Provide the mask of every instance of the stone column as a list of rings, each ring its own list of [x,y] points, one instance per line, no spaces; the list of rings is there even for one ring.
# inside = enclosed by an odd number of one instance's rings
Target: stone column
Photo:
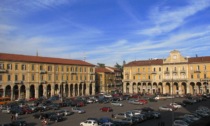
[[[35,87],[35,98],[36,98],[40,97],[38,95],[38,87]]]
[[[133,85],[131,84],[129,84],[129,93],[132,94],[133,92]]]
[[[173,90],[174,86],[173,88],[173,83],[174,82],[170,83],[170,94],[172,95],[174,93]]]
[[[166,87],[166,82],[163,82],[162,85],[162,93],[165,94],[166,93],[166,89],[165,85]]]
[[[63,85],[63,89],[62,93],[63,91],[63,96],[67,97],[66,96],[66,92],[65,85],[67,84],[61,84]]]
[[[92,83],[92,95],[95,95],[95,83]]]
[[[187,92],[185,93],[189,94],[187,93],[192,93],[193,95],[193,92],[190,92],[190,88],[189,85],[190,87],[189,83],[186,83]],[[194,89],[191,90],[194,91]]]
[[[89,84],[87,84],[86,91],[86,95],[89,95]]]
[[[13,93],[14,95],[13,91],[13,87],[11,85],[11,100],[15,100],[12,98],[14,98]]]
[[[55,85],[51,85],[51,96],[55,95],[55,89],[54,91]]]
[[[6,87],[4,87],[3,90],[3,97],[5,97],[6,91]]]
[[[183,90],[181,86],[181,82],[179,82],[178,85],[178,90],[179,90],[178,94],[183,94]]]
[[[30,99],[30,89],[27,85],[25,88],[26,88],[26,99]]]
[[[123,93],[126,93],[126,82],[123,82]]]
[[[43,86],[43,96],[47,97],[47,88],[45,83]]]

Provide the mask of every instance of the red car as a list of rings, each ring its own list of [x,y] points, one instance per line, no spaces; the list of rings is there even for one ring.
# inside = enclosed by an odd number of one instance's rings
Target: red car
[[[101,110],[99,111],[106,112],[110,112],[114,110],[110,107],[103,107],[99,109]]]
[[[144,99],[142,99],[138,100],[138,101],[144,104],[147,104],[148,102],[148,101]]]

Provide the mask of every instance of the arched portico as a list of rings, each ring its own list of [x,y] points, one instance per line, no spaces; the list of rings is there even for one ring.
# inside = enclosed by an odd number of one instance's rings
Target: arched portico
[[[42,97],[43,95],[43,85],[41,83],[38,88],[38,97]]]
[[[35,98],[35,89],[34,85],[31,85],[29,91],[30,89],[30,98]]]
[[[26,99],[26,90],[25,85],[21,85],[20,90],[20,98],[24,99],[25,97]]]
[[[70,84],[70,95],[72,98],[73,94],[73,84]]]
[[[18,85],[15,85],[13,88],[13,96],[14,100],[20,99],[19,98],[19,90]]]
[[[47,86],[47,98],[51,97],[51,85],[49,83]]]
[[[5,96],[7,97],[11,97],[11,86],[9,85],[7,85],[5,89]]]
[[[75,93],[74,91],[76,97],[77,95],[78,97],[78,84],[75,84]]]

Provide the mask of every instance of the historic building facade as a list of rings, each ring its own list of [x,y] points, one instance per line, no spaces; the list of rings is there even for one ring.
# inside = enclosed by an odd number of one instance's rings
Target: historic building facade
[[[148,93],[152,94],[156,93],[169,94],[186,94],[191,93],[189,94],[209,93],[210,85],[209,87],[210,73],[210,56],[200,57],[196,56],[196,57],[187,58],[182,56],[179,51],[175,50],[170,52],[170,55],[165,59],[156,59],[137,61],[133,61],[125,65],[124,66],[123,73],[124,77],[123,82],[123,93]]]
[[[14,100],[14,99],[25,98],[27,99],[32,98],[37,98],[42,96],[49,97],[55,95],[60,95],[66,97],[70,97],[88,95],[95,95],[95,65],[89,63],[81,60],[76,60],[55,58],[35,56],[20,55],[0,53],[0,97],[4,97],[7,96]]]
[[[99,85],[95,87],[98,87],[98,92],[102,92],[111,93],[113,91],[117,91],[115,90],[121,91],[122,89],[122,73],[119,69],[111,67],[105,66],[101,66],[96,68],[96,85]]]

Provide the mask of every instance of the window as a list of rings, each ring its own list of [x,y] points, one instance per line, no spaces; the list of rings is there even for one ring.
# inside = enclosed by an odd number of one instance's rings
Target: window
[[[68,65],[66,71],[69,72],[69,68]]]
[[[145,68],[143,68],[143,71],[145,71]]]
[[[4,80],[3,79],[1,73],[0,76],[0,81]]]
[[[48,66],[48,71],[52,71],[52,66]]]
[[[15,81],[18,81],[18,75],[15,75]]]
[[[88,77],[84,76],[84,80],[87,80],[87,78]]]
[[[11,75],[8,74],[7,76],[7,80],[10,81],[11,81]]]
[[[62,75],[62,80],[64,80],[64,75]]]
[[[71,75],[71,80],[73,80],[73,75]]]
[[[204,70],[206,70],[206,65],[204,65]]]
[[[55,71],[58,72],[59,70],[58,66],[55,66]]]
[[[2,63],[0,63],[0,69],[4,69],[4,64]]]
[[[168,67],[167,66],[166,71],[169,71]]]
[[[159,71],[161,71],[161,67],[159,67]]]
[[[199,79],[200,78],[200,74],[197,74],[197,78]]]
[[[134,81],[135,80],[135,76],[133,76]]]
[[[86,72],[86,66],[84,69],[84,72]]]
[[[58,79],[58,75],[55,75],[56,82]]]
[[[159,79],[161,79],[161,75],[159,75]]]
[[[49,74],[48,77],[48,81],[51,81],[51,76],[53,75]]]
[[[207,78],[206,74],[204,74],[204,78]]]
[[[138,68],[138,72],[140,72],[140,68]]]
[[[22,64],[21,68],[22,70],[26,70],[26,65],[24,64]]]
[[[40,77],[41,82],[42,81],[44,80],[44,76],[42,74]]]
[[[148,76],[148,79],[150,79],[150,76]]]
[[[82,67],[80,67],[80,72],[83,72]]]
[[[43,70],[43,65],[40,65],[40,70]]]
[[[193,79],[193,75],[191,73],[191,79]]]
[[[25,81],[25,75],[22,75],[22,81]]]
[[[32,68],[31,66],[32,71],[34,71],[34,64],[32,64]]]
[[[18,70],[18,64],[15,64],[15,70]]]
[[[12,64],[7,64],[7,68],[8,70],[12,70]]]
[[[75,66],[75,72],[79,71],[78,70],[77,66],[76,68]]]
[[[153,69],[154,73],[156,70],[154,67]]]
[[[80,75],[80,80],[82,80],[82,75]]]
[[[66,76],[66,80],[68,81],[69,80],[69,76],[67,74]]]
[[[64,66],[61,66],[61,70],[63,73],[64,69]]]
[[[71,72],[74,72],[74,68],[72,66],[71,68]]]
[[[174,69],[175,72],[177,70],[175,66]]]
[[[33,73],[31,76],[31,80],[34,81],[35,79],[35,75]]]
[[[76,74],[76,80],[78,80],[78,76]]]
[[[200,67],[198,65],[197,68],[198,72],[200,69]]]

